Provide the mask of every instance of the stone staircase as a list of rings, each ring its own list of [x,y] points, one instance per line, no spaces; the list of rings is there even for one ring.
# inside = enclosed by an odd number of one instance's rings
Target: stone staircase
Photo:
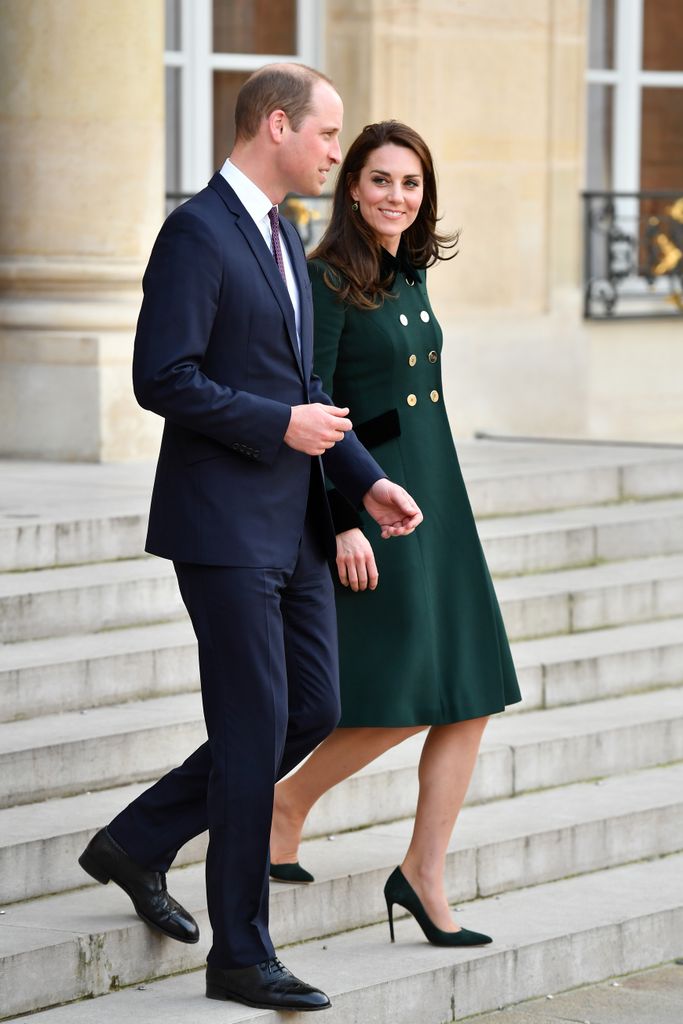
[[[398,921],[396,945],[390,946],[381,887],[405,849],[417,792],[416,765],[422,737],[407,741],[326,795],[311,815],[302,860],[318,879],[309,887],[272,885],[272,935],[289,967],[327,990],[335,1003],[326,1020],[354,1024],[438,1024],[665,961],[683,953],[683,504],[683,449],[469,442],[458,447],[512,644],[525,702],[491,722],[448,857],[448,888],[464,925],[494,934],[493,946],[453,952],[428,946],[412,918]],[[171,565],[141,555],[150,478],[149,467],[65,467],[4,463],[0,519],[0,1010],[0,1015],[57,1024],[135,1019],[137,1023],[277,1021],[279,1015],[203,999],[203,975],[181,973],[202,966],[209,938],[203,876],[204,837],[182,850],[168,886],[199,920],[203,939],[190,948],[158,936],[139,922],[119,888],[92,885],[75,861],[90,835],[145,786],[204,739],[194,639],[178,597]]]

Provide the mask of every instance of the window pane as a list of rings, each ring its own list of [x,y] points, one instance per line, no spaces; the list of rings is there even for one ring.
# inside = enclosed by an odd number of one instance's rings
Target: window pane
[[[683,88],[644,88],[642,98],[641,173],[641,189],[683,190]]]
[[[175,192],[180,190],[181,184],[181,144],[180,111],[181,71],[177,68],[165,68],[165,77],[166,130],[165,134],[166,152],[165,156],[166,180],[166,192]]]
[[[216,71],[214,75],[213,115],[214,119],[213,132],[213,167],[219,170],[234,145],[234,112],[238,91],[250,75],[250,72]]]
[[[683,70],[683,3],[679,0],[644,0],[643,49],[643,69],[648,70],[675,71]]]
[[[588,87],[587,138],[587,162],[586,185],[587,189],[596,191],[611,190],[613,186],[612,161],[613,100],[614,87],[591,83]]]
[[[181,49],[181,27],[180,0],[165,0],[165,49],[168,51],[176,51]]]
[[[297,55],[296,17],[296,0],[238,0],[213,0],[213,51],[219,53],[241,53]]]
[[[615,0],[590,0],[589,25],[589,69],[614,69],[614,36]]]

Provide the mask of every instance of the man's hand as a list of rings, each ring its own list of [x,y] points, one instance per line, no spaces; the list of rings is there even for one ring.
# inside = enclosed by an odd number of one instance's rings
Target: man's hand
[[[374,590],[377,586],[379,576],[372,547],[362,531],[357,528],[339,533],[336,538],[337,552],[336,561],[340,582],[345,586],[349,586],[354,591]]]
[[[290,422],[284,440],[289,447],[312,456],[322,455],[327,450],[343,439],[345,433],[353,428],[351,422],[347,417],[350,409],[331,406],[320,403],[311,403],[292,407]]]
[[[381,535],[383,539],[408,535],[423,521],[423,514],[406,490],[386,479],[378,479],[363,497],[363,503],[367,511],[381,527]]]

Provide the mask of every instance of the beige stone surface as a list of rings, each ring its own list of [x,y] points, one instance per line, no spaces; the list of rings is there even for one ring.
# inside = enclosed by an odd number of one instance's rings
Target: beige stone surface
[[[140,260],[148,249],[162,215],[164,142],[163,125],[163,4],[158,0],[116,0],[3,0],[0,42],[0,176],[4,186],[0,195],[0,254],[48,256],[100,255]]]
[[[586,437],[588,368],[589,358],[585,337],[576,324],[577,318],[554,313],[544,316],[517,314],[513,316],[482,312],[442,318],[444,333],[443,373],[444,394],[454,434],[466,437],[478,431],[517,435]]]
[[[578,315],[578,296],[569,290],[556,310],[544,316],[518,314],[508,317],[484,311],[441,317],[444,330],[444,395],[455,434],[465,437],[479,431],[508,434],[658,442],[683,444],[683,356],[679,321],[583,322]]]
[[[155,454],[159,432],[157,420],[136,407],[129,378],[142,271],[163,216],[164,145],[163,0],[58,0],[3,0],[0,42],[0,175],[0,357],[0,452],[14,456],[94,460],[145,458]]]
[[[583,163],[583,115],[586,0],[530,0],[512,5],[507,0],[449,3],[442,0],[354,3],[329,0],[328,65],[346,100],[346,139],[351,139],[367,120],[393,117],[406,121],[423,133],[433,150],[440,181],[440,204],[445,228],[463,230],[463,254],[457,275],[433,275],[434,301],[465,311],[482,307],[545,314],[552,305],[554,289],[577,283],[579,264],[578,200]]]
[[[588,432],[593,436],[618,437],[629,439],[683,442],[683,329],[680,320],[668,321],[633,321],[619,324],[596,322],[587,325],[586,332],[589,339],[590,363],[589,374],[590,388]]]

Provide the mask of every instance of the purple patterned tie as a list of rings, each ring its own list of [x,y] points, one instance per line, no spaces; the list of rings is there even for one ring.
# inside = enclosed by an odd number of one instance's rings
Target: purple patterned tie
[[[287,285],[287,281],[286,277],[281,245],[279,227],[279,215],[278,208],[275,206],[269,210],[268,215],[271,224],[272,236],[272,249],[275,260],[285,285]]]

